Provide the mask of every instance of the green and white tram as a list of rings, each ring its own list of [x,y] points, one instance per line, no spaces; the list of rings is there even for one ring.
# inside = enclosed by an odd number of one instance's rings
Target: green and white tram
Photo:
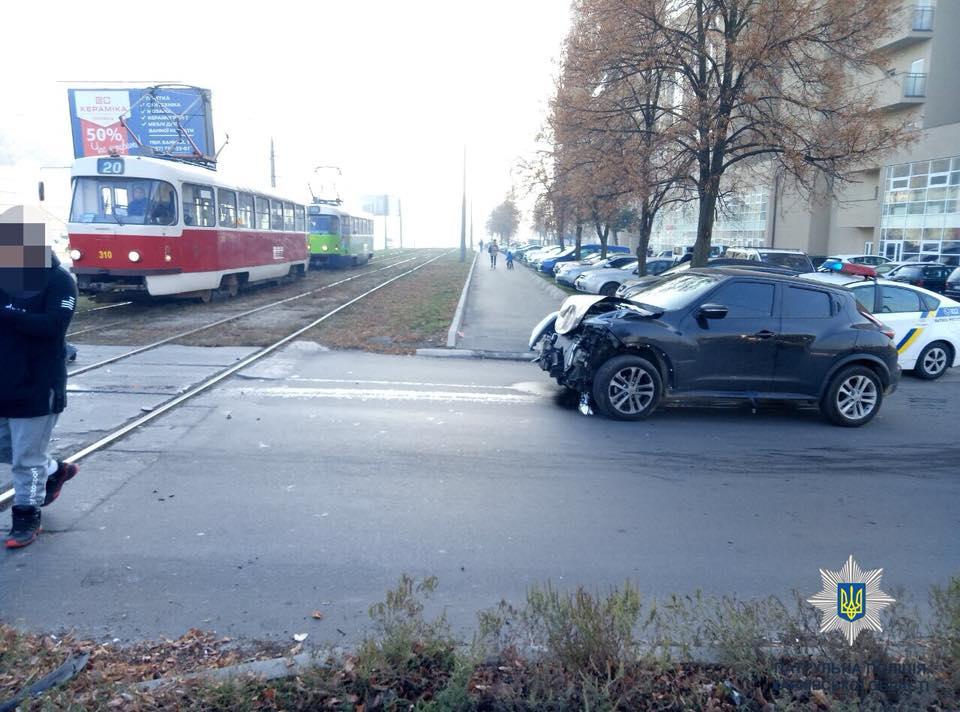
[[[374,220],[362,212],[350,212],[340,207],[326,204],[314,204],[307,207],[307,220],[310,263],[313,267],[327,266],[337,268],[355,266],[365,263],[373,257],[374,237]]]

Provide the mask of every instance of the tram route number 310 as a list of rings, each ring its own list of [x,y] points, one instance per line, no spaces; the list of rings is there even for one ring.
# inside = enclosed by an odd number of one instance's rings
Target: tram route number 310
[[[123,159],[113,158],[100,158],[97,162],[97,173],[103,175],[120,175],[124,174],[124,163]]]

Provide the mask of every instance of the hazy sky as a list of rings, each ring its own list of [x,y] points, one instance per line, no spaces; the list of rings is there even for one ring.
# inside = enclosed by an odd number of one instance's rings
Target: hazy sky
[[[423,245],[459,242],[461,159],[464,143],[468,152],[468,177],[479,238],[488,213],[510,187],[510,170],[520,155],[529,155],[543,116],[568,18],[567,0],[487,0],[481,3],[455,0],[363,0],[305,3],[274,1],[261,4],[169,0],[162,3],[17,3],[5,9],[6,34],[0,49],[3,69],[0,128],[0,161],[28,166],[68,164],[72,158],[66,89],[87,82],[182,82],[212,89],[213,117],[218,146],[229,132],[230,143],[221,156],[220,171],[246,181],[269,185],[269,138],[275,137],[279,189],[299,199],[308,198],[306,184],[313,165],[340,165],[344,192],[397,194],[403,199],[405,238]],[[68,172],[46,169],[43,180],[65,184]]]

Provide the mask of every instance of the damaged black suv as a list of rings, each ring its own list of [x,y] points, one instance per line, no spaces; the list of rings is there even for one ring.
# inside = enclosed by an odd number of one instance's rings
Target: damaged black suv
[[[878,413],[884,396],[894,391],[901,375],[892,331],[858,305],[851,292],[795,277],[722,268],[692,269],[662,281],[628,299],[596,296],[572,296],[533,329],[529,345],[537,354],[536,362],[562,385],[583,394],[582,402],[615,419],[638,420],[648,417],[664,398],[727,398],[813,401],[830,422],[849,427],[864,425]]]

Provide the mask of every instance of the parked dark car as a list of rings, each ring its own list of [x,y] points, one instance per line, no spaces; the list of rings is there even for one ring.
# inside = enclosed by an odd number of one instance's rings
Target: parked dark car
[[[912,263],[903,265],[887,274],[886,277],[891,280],[908,283],[914,286],[920,287],[943,294],[945,292],[947,279],[953,271],[952,267],[939,263]]]
[[[623,282],[614,295],[621,298],[629,298],[658,282],[662,278],[689,270],[691,264],[687,262],[678,264],[659,274],[653,273]],[[799,274],[795,270],[757,261],[729,258],[717,258],[708,260],[706,268],[727,267],[733,267],[754,271],[791,276]]]
[[[663,399],[710,397],[810,401],[818,403],[823,415],[834,424],[850,427],[864,425],[878,413],[884,396],[895,390],[901,375],[891,330],[859,306],[850,291],[789,276],[726,268],[688,270],[665,279],[631,299],[596,296],[572,296],[533,330],[529,346],[537,353],[536,362],[562,385],[585,395],[599,412],[615,419],[636,420],[648,417]]]
[[[955,300],[960,301],[960,267],[955,267],[948,277],[945,286],[944,294],[948,297]]]

